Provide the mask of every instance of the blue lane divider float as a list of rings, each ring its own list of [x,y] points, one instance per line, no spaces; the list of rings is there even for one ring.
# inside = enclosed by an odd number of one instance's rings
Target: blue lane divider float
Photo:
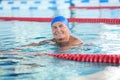
[[[100,0],[100,3],[106,3],[110,1],[107,0]]]
[[[42,2],[38,1],[33,2],[36,4],[40,4]]]
[[[101,3],[107,3],[111,0],[98,0],[100,4]],[[91,1],[89,0],[79,0],[83,3],[89,3]],[[120,2],[120,0],[117,1]]]
[[[98,0],[100,4],[101,3],[108,3],[110,1],[108,0]],[[89,3],[91,1],[89,0],[80,0],[82,4],[83,3]],[[71,0],[65,0],[64,3],[71,3],[73,1]],[[54,4],[56,4],[56,1],[52,0],[54,1],[49,1],[49,3]],[[27,1],[21,1],[21,4],[27,4]],[[38,1],[33,2],[36,4],[40,4],[42,2]],[[14,1],[9,1],[8,4],[14,4]],[[118,1],[119,3],[120,1],[120,0]]]
[[[8,4],[14,4],[14,1],[9,1]]]
[[[21,4],[27,4],[27,1],[21,1]]]
[[[37,10],[39,8],[37,7],[29,7],[29,10]]]
[[[0,10],[3,10],[3,7],[0,7]]]
[[[72,1],[70,0],[64,2],[66,3],[70,3],[71,5]]]
[[[89,3],[89,0],[81,0],[82,3]]]
[[[49,3],[54,4],[56,4],[56,1],[49,1]]]
[[[48,7],[48,9],[55,10],[57,10],[57,7]]]
[[[101,3],[107,3],[111,0],[98,0],[100,4]],[[91,1],[89,0],[80,0],[81,3],[89,3]],[[65,0],[64,3],[71,3],[73,1],[71,0]],[[33,0],[35,4],[40,4],[42,2],[40,1],[35,1]],[[56,4],[56,1],[54,0],[50,1],[49,2],[49,3],[54,4]],[[28,1],[21,1],[21,4],[27,4]],[[14,4],[14,1],[8,1],[8,4],[12,4],[10,5]],[[0,4],[2,1],[3,0],[0,0]],[[120,2],[120,0],[117,1]]]
[[[19,7],[11,7],[11,10],[19,10],[21,8]]]

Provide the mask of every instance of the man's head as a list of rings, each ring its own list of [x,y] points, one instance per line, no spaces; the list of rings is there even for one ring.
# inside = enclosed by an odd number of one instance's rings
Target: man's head
[[[69,24],[67,19],[62,16],[58,16],[54,18],[51,23],[52,31],[53,34],[55,39],[59,42],[63,42],[68,41],[70,36],[69,29]]]

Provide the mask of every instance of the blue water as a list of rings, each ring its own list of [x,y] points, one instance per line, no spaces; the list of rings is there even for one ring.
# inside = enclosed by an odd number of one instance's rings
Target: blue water
[[[85,53],[94,54],[119,54],[120,52],[120,25],[113,24],[97,23],[70,23],[70,30],[71,34],[84,42],[84,45],[80,46],[72,47],[71,49],[63,51],[58,50],[58,48],[60,47],[49,44],[33,47],[26,47],[21,50],[17,50],[13,52],[9,52],[9,50],[25,45],[32,43],[36,43],[40,41],[53,38],[51,30],[50,23],[46,22],[34,22],[14,21],[2,21],[1,19],[0,24],[0,50],[2,50],[5,52],[0,52],[0,80],[70,80],[76,78],[80,76],[84,76],[96,73],[102,71],[106,68],[110,66],[118,66],[114,64],[98,63],[91,63],[79,62],[64,60],[46,56],[34,56],[30,54],[44,54],[49,53],[53,54],[64,53],[76,54],[74,53],[83,54],[87,54]],[[120,18],[120,9],[99,9],[101,10],[93,9],[94,10],[86,9],[79,9],[69,10],[69,7],[72,3],[67,0],[65,2],[61,0],[60,2],[58,1],[49,1],[48,3],[43,1],[23,1],[10,2],[6,0],[7,1],[0,2],[0,16],[25,17],[52,17],[58,15],[63,15],[68,18],[68,17],[87,18]],[[108,2],[108,0],[100,0],[101,4],[97,0],[93,2],[89,0],[81,0],[81,2],[76,0],[72,0],[73,4],[71,5],[78,6],[88,5],[86,6],[96,5],[94,6],[110,5],[110,3],[106,4],[103,4]],[[116,0],[112,5],[119,5]],[[86,4],[83,3],[88,3]],[[14,6],[11,5],[16,5]]]
[[[86,54],[84,53],[97,54],[99,53],[104,54],[112,54],[116,53],[116,54],[120,52],[120,38],[119,40],[120,34],[120,25],[113,25],[102,23],[92,23],[94,24],[88,23],[70,23],[70,28],[71,34],[85,42],[84,43],[84,45],[75,47],[73,47],[69,50],[63,51],[58,50],[59,47],[49,44],[47,44],[35,47],[26,47],[21,50],[17,50],[13,52],[8,52],[10,49],[18,47],[32,43],[37,42],[48,39],[49,39],[53,38],[51,30],[50,23],[30,22],[10,21],[1,21],[0,24],[0,50],[4,50],[5,51],[0,53],[0,79],[3,80],[30,80],[34,80],[32,79],[39,80],[70,80],[71,78],[88,75],[91,74],[104,70],[106,67],[111,66],[115,66],[114,64],[96,63],[88,63],[71,61],[58,59],[52,57],[42,56],[33,56],[29,54],[34,54],[38,53],[41,54],[52,53],[50,54],[63,53],[69,53],[73,54],[75,53],[79,53]]]
[[[94,24],[88,23],[70,23],[71,31],[70,29],[71,35],[72,35],[78,38],[83,41],[84,41],[84,45],[77,47],[72,47],[69,51],[65,51],[63,52],[70,53],[112,53],[118,50],[119,50],[120,46],[118,45],[120,44],[119,41],[120,25],[113,25],[101,23],[92,23]],[[51,30],[50,23],[46,23],[32,22],[28,22],[10,21],[1,21],[0,24],[0,41],[1,39],[0,45],[1,43],[0,49],[5,51],[9,50],[13,48],[15,48],[32,43],[36,43],[40,41],[53,38]],[[53,45],[49,44],[45,44],[45,45],[33,47],[26,47],[21,50],[21,51],[26,52],[38,52],[40,51],[44,53],[53,53],[60,47],[57,47]]]

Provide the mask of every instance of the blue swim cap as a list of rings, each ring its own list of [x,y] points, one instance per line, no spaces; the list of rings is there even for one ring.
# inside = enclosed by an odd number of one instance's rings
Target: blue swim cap
[[[54,18],[51,23],[51,28],[52,26],[55,22],[61,22],[65,24],[68,28],[69,30],[69,25],[68,21],[65,17],[61,16],[58,16]]]

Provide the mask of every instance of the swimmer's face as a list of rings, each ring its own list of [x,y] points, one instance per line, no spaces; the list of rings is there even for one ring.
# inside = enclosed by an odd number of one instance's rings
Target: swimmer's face
[[[58,40],[62,39],[69,38],[70,34],[69,35],[69,30],[65,24],[61,22],[55,22],[52,26],[52,32],[54,36],[55,39]]]

